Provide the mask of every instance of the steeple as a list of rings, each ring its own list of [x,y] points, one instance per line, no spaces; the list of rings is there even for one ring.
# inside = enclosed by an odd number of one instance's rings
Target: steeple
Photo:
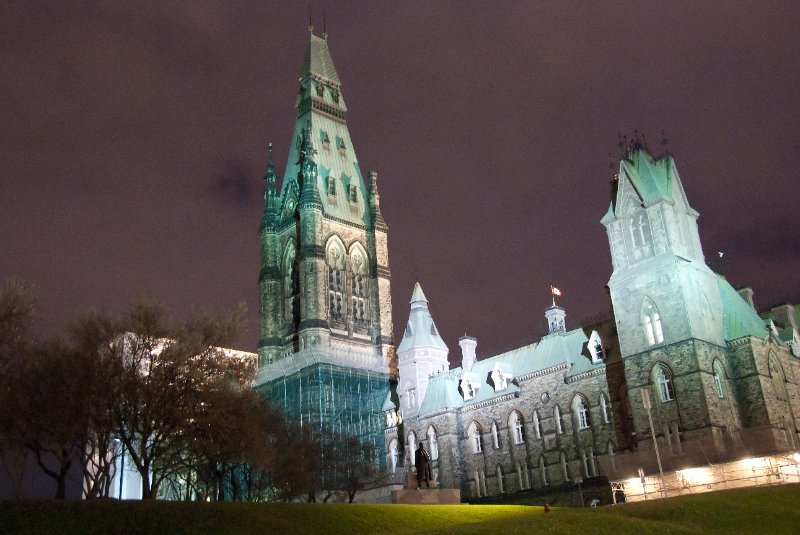
[[[301,203],[311,199],[321,207],[324,214],[354,224],[368,226],[374,225],[373,214],[370,203],[370,193],[366,187],[345,119],[346,107],[342,93],[341,82],[330,53],[328,40],[314,35],[312,31],[299,78],[299,90],[296,102],[296,119],[294,133],[294,143],[289,153],[283,186],[283,196],[294,180],[304,196]],[[316,174],[312,177],[311,166]],[[306,186],[313,187],[306,192]]]
[[[265,185],[264,201],[265,199],[264,211],[262,220],[261,229],[267,226],[274,220],[277,215],[277,195],[276,178],[272,150],[272,143],[269,143],[269,147],[267,170],[264,177]]]

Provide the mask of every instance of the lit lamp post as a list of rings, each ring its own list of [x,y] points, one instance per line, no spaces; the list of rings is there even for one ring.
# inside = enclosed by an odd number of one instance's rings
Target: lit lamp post
[[[643,388],[639,391],[641,392],[643,404],[647,411],[656,457],[660,475],[662,492],[664,497],[668,497],[668,492],[665,484],[662,466],[652,418],[651,409],[651,404],[649,396],[649,391],[647,388]]]

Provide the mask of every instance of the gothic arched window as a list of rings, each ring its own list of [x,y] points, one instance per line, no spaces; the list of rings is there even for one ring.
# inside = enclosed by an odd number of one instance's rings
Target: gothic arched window
[[[579,430],[590,428],[590,416],[588,403],[586,401],[581,395],[577,395],[573,401],[573,407]]]
[[[429,444],[430,456],[432,460],[437,460],[439,455],[438,442],[436,437],[436,433],[432,425],[428,427],[427,433]]]
[[[514,444],[520,444],[524,442],[524,431],[523,422],[521,416],[517,411],[513,411],[509,417],[508,425],[512,433]]]
[[[493,441],[493,445],[495,449],[499,449],[500,445],[498,429],[496,422],[493,422],[491,428],[491,432]]]
[[[548,485],[547,466],[546,461],[543,455],[540,455],[539,460],[540,478],[541,476],[542,485]]]
[[[282,271],[284,279],[284,315],[285,321],[294,324],[298,318],[299,296],[299,275],[296,260],[296,251],[294,243],[290,241],[287,245],[285,251]]]
[[[712,367],[714,384],[715,390],[719,398],[721,399],[725,397],[725,384],[726,376],[723,368],[719,360],[714,360]]]
[[[612,412],[610,404],[605,394],[601,393],[600,396],[599,401],[602,413],[604,423],[610,423],[611,419]]]
[[[413,465],[413,454],[417,447],[417,441],[415,433],[411,430],[408,434],[407,444],[408,448],[407,451],[411,453],[411,460]]]
[[[367,274],[367,269],[366,254],[360,244],[356,243],[351,248],[350,256],[351,274],[351,284],[352,314],[353,320],[356,325],[364,325],[368,319],[366,300],[367,292],[366,287],[368,279]]]
[[[336,322],[343,322],[346,304],[344,300],[344,281],[345,259],[344,248],[340,240],[333,236],[328,242],[326,249],[326,260],[328,268],[328,300],[329,320]]]
[[[537,438],[541,438],[543,434],[543,430],[541,420],[539,416],[538,411],[534,411],[533,416],[533,420],[534,430]]]
[[[663,364],[659,364],[654,367],[653,376],[658,391],[660,399],[663,402],[671,401],[675,399],[674,387],[671,372],[667,366]]]
[[[560,409],[557,404],[554,408],[554,417],[556,428],[556,433],[561,434],[564,432],[563,429],[561,414]]]
[[[482,452],[482,446],[481,427],[477,423],[473,421],[468,429],[468,439],[471,444],[472,449],[473,453],[477,454]]]
[[[635,259],[639,259],[650,255],[652,247],[652,239],[648,216],[645,212],[640,212],[632,216],[630,223],[630,232],[633,251]]]
[[[648,346],[653,346],[664,342],[664,338],[661,319],[658,309],[652,299],[646,298],[643,307],[643,320],[645,329],[645,333]]]
[[[391,463],[390,464],[391,472],[394,473],[396,468],[399,457],[398,443],[396,439],[392,439],[389,445],[390,459]]]

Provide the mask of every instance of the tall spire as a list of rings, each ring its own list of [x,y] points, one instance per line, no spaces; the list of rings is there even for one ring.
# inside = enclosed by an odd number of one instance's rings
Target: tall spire
[[[264,199],[265,201],[264,212],[262,220],[262,228],[266,227],[277,215],[277,194],[276,177],[272,151],[272,143],[268,144],[268,155],[267,170],[264,177],[265,187]]]

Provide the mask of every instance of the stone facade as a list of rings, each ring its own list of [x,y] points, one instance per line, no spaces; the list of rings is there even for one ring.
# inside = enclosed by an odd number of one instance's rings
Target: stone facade
[[[315,431],[345,433],[372,442],[383,461],[382,419],[381,406],[389,390],[389,364],[394,355],[387,228],[380,211],[376,172],[362,175],[344,117],[346,112],[340,81],[330,55],[326,38],[311,36],[299,82],[296,124],[282,183],[279,191],[271,147],[265,179],[265,206],[260,228],[261,268],[259,276],[260,301],[259,386],[275,405],[283,408],[288,418]]]
[[[435,454],[433,464],[441,487],[460,488],[464,497],[475,498],[549,487],[602,475],[617,478],[638,476],[638,469],[655,470],[654,435],[664,464],[673,469],[799,448],[800,402],[800,310],[784,304],[760,316],[754,308],[750,289],[737,291],[706,265],[697,228],[698,213],[689,205],[672,156],[655,159],[638,140],[627,148],[615,180],[611,206],[602,221],[608,231],[613,268],[609,286],[614,318],[567,332],[563,308],[552,306],[545,311],[551,333],[532,345],[476,361],[474,338],[462,338],[462,366],[457,369],[420,367],[414,357],[401,364],[397,403],[385,402],[387,462],[395,470],[414,470],[404,453],[421,441]],[[415,288],[412,311],[401,348],[410,357],[435,349],[446,356],[444,341],[415,339],[414,308],[420,306],[421,289]],[[414,410],[408,405],[408,392],[415,391]],[[649,415],[642,399],[650,399]]]

